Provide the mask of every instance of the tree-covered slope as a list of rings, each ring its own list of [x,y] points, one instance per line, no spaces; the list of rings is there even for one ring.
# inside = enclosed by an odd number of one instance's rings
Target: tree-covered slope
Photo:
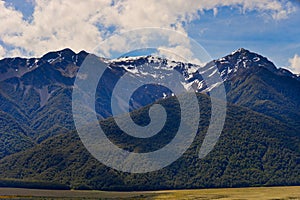
[[[89,154],[81,142],[76,132],[72,132],[53,137],[31,149],[12,155],[0,160],[0,179],[9,178],[27,180],[51,181],[68,185],[73,188],[84,188],[108,190],[139,190],[212,187],[229,187],[275,185],[300,185],[300,146],[299,131],[279,121],[242,107],[230,105],[228,107],[228,114],[222,134],[215,148],[203,159],[198,159],[198,152],[209,122],[207,117],[210,113],[209,99],[205,96],[198,95],[202,117],[199,124],[199,131],[192,145],[182,157],[169,166],[161,170],[144,174],[132,174],[119,172],[103,165]],[[169,127],[164,134],[170,136],[154,138],[151,143],[138,142],[133,145],[131,140],[124,138],[112,118],[101,122],[102,126],[111,140],[116,144],[131,151],[140,152],[155,148],[159,148],[175,135]],[[178,110],[172,105],[176,104],[175,99],[171,98],[160,102],[169,109],[170,114],[169,123],[175,126],[178,114]],[[145,123],[147,107],[132,113],[133,118],[136,122],[141,124]]]
[[[13,154],[17,152],[19,152],[34,146],[35,144],[26,134],[29,132],[27,127],[20,124],[13,118],[7,114],[1,111],[0,112],[0,130],[1,128],[0,137],[0,147],[1,145],[0,154],[0,159],[8,155]]]
[[[295,127],[300,128],[300,82],[296,79],[284,76],[279,76],[275,74],[264,68],[254,67],[252,69],[242,72],[237,76],[230,80],[225,82],[225,86],[227,87],[227,98],[229,102],[249,108],[253,110],[264,114],[272,117],[281,121],[281,122],[288,123]]]

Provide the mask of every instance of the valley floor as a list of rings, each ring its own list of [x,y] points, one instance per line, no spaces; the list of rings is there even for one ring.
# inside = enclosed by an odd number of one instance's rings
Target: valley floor
[[[104,191],[62,190],[47,190],[33,189],[11,188],[0,188],[0,199],[72,199],[159,199],[163,200],[168,199],[183,199],[187,200],[202,199],[210,199],[233,200],[241,199],[246,200],[300,200],[300,186],[293,186],[289,187],[268,187],[246,188],[210,189],[186,190],[151,191],[143,192],[108,192]]]

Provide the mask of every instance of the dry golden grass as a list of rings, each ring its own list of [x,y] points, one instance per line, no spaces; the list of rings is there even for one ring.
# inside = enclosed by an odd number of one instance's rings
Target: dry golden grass
[[[153,198],[156,199],[184,199],[188,200],[199,199],[211,199],[234,200],[239,200],[243,199],[252,200],[281,200],[300,199],[300,187],[260,187],[258,188],[241,188],[211,189],[189,190],[177,190],[159,194]]]

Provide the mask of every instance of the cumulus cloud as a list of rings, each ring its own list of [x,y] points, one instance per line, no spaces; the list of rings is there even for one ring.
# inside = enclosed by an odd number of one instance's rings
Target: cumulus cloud
[[[181,22],[188,22],[200,18],[199,14],[205,10],[213,10],[215,15],[217,13],[218,7],[228,6],[239,7],[245,12],[255,10],[268,13],[275,19],[281,19],[286,18],[289,14],[295,10],[293,6],[290,2],[286,2],[270,0],[254,0],[250,1],[242,0],[209,0],[211,1],[203,0],[196,1],[174,0],[166,0],[164,1],[154,0],[146,2],[139,0],[131,0],[129,1],[118,1],[113,5],[103,10],[98,17],[99,17],[106,26],[110,25],[125,28],[131,28],[149,26],[169,27],[174,26],[180,29],[181,27]]]
[[[6,55],[5,49],[0,45],[0,59]]]
[[[229,6],[239,8],[244,12],[255,10],[267,14],[276,20],[285,18],[296,9],[289,1],[273,0],[209,0],[190,1],[182,0],[166,0],[162,1],[158,0],[145,1],[139,0],[118,0],[114,1],[108,0],[91,0],[87,1],[73,0],[36,0],[34,4],[34,11],[30,21],[24,19],[22,13],[16,10],[12,7],[7,7],[3,1],[0,1],[0,40],[6,45],[10,46],[12,50],[6,49],[5,56],[40,56],[49,51],[56,50],[68,47],[76,51],[85,50],[92,52],[106,38],[112,34],[141,27],[157,27],[174,29],[186,35],[187,33],[182,24],[187,23],[200,18],[201,13],[206,10],[212,10],[216,16],[219,8],[225,6]],[[126,46],[126,41],[116,37],[115,44],[109,48],[121,48]],[[175,37],[169,40],[171,44],[176,44],[178,39]],[[188,55],[185,48],[182,52]]]
[[[293,58],[289,59],[289,63],[290,63],[289,69],[291,69],[293,73],[300,74],[300,56],[296,54],[295,54]]]
[[[75,2],[71,1],[49,1],[37,0],[34,8],[33,19],[30,23],[22,19],[22,14],[10,8],[4,7],[3,1],[1,4],[1,11],[5,11],[6,15],[2,14],[0,24],[6,28],[1,30],[1,38],[5,44],[19,48],[25,49],[29,54],[38,55],[38,56],[50,50],[55,50],[70,47],[76,51],[84,49],[91,50],[91,47],[97,46],[97,42],[102,40],[101,33],[95,25],[91,21],[91,16],[95,15],[98,11],[97,8],[104,6],[108,6],[106,2],[102,1],[91,1],[87,4],[82,1]]]

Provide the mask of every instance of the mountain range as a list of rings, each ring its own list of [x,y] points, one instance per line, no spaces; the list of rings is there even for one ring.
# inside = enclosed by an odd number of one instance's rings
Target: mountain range
[[[105,166],[92,157],[82,144],[76,132],[72,116],[72,90],[77,73],[88,54],[84,51],[76,53],[69,49],[48,53],[40,58],[5,58],[0,61],[0,185],[23,186],[31,182],[42,181],[47,188],[52,183],[71,188],[102,189],[109,190],[141,190],[183,188],[256,186],[269,185],[300,185],[300,77],[285,69],[278,68],[265,57],[241,48],[224,57],[210,62],[204,66],[179,62],[153,56],[125,57],[113,60],[99,58],[109,66],[102,78],[96,93],[96,110],[100,121],[111,141],[123,148],[135,152],[145,152],[157,149],[167,144],[174,136],[178,127],[178,102],[171,90],[155,85],[146,85],[133,94],[130,105],[134,121],[142,125],[149,123],[148,109],[154,102],[163,105],[170,111],[165,130],[157,137],[152,137],[148,142],[126,136],[117,126],[113,119],[109,101],[117,81],[126,73],[134,77],[152,77],[158,75],[153,73],[150,67],[159,67],[162,72],[161,76],[166,76],[170,71],[175,70],[183,75],[185,81],[180,83],[183,87],[197,92],[201,114],[205,118],[201,118],[197,135],[192,145],[182,157],[169,166],[161,170],[144,174],[131,174],[119,172]],[[224,128],[221,137],[213,151],[200,160],[197,155],[209,123],[208,119],[211,113],[210,92],[217,89],[223,83],[225,87],[228,107]],[[208,77],[220,73],[222,82],[214,84],[213,87],[207,86],[202,77],[205,73]]]

